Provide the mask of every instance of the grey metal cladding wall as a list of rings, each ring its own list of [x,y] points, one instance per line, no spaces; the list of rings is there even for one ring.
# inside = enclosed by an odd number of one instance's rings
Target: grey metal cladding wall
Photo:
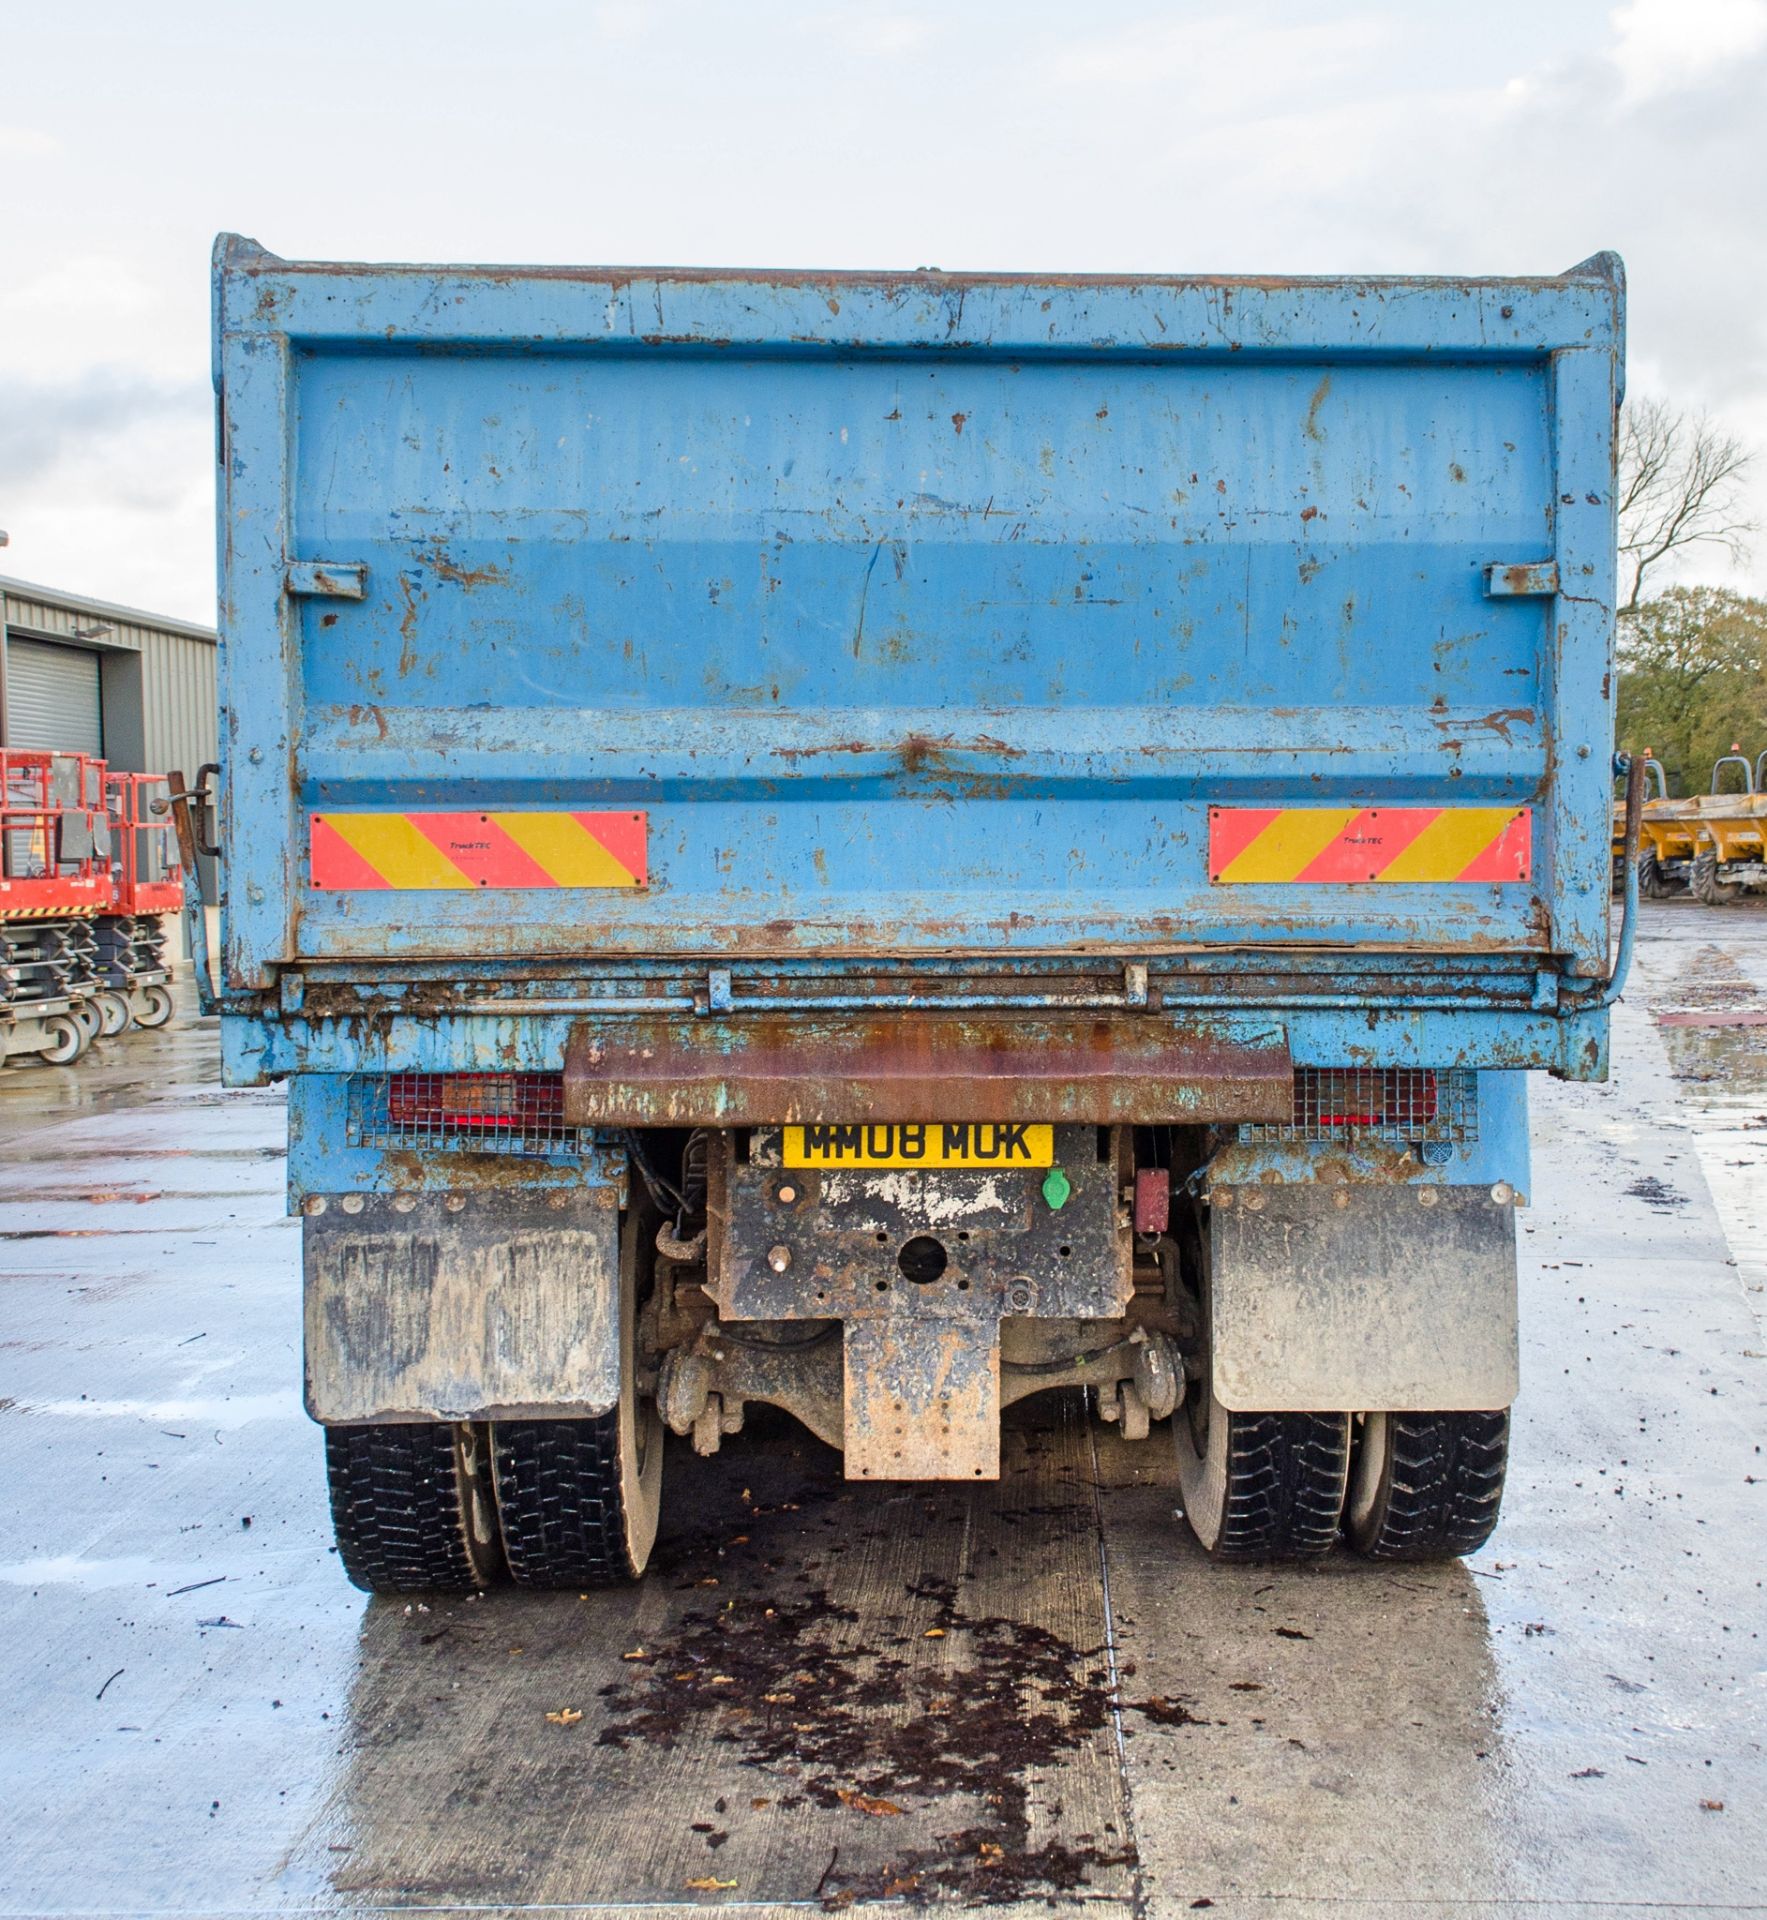
[[[144,632],[142,650],[143,749],[144,771],[180,770],[192,779],[198,766],[217,758],[216,647],[210,642],[149,629]]]
[[[20,635],[89,646],[105,660],[104,693],[106,746],[112,765],[131,771],[162,772],[176,768],[192,776],[199,765],[217,759],[217,643],[212,631],[188,623],[12,580],[0,581],[0,599],[8,629]]]

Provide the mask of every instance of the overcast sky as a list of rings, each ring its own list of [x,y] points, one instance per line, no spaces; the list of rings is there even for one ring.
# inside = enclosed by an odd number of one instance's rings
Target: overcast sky
[[[1632,386],[1712,411],[1763,451],[1751,516],[1767,512],[1767,0],[1409,0],[1359,6],[948,0],[938,5],[487,0],[311,0],[301,7],[88,0],[77,7],[7,7],[0,37],[0,524],[12,534],[0,571],[207,621],[214,604],[207,261],[216,230],[237,229],[285,257],[1145,271],[1542,273],[1613,247],[1629,264]],[[1739,574],[1714,554],[1695,573],[1767,591],[1767,538]]]

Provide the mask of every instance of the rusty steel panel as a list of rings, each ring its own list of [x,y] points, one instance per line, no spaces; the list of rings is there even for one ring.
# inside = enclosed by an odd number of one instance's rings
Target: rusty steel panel
[[[569,1126],[727,1126],[854,1121],[1070,1121],[1096,1124],[1276,1120],[1288,1117],[1293,1069],[1284,1033],[1273,1025],[1262,1044],[1233,1038],[1208,1022],[1177,1023],[1155,1016],[911,1014],[753,1015],[737,1019],[644,1017],[575,1028],[565,1054],[564,1121]]]
[[[478,962],[520,980],[536,959],[963,956],[1009,967],[1048,955],[1148,957],[1204,946],[1230,978],[1257,947],[1415,947],[1443,955],[1525,954],[1586,980],[1606,974],[1614,412],[1624,286],[1608,255],[1541,279],[855,274],[325,265],[281,260],[233,235],[219,245],[216,277],[229,865],[224,952],[236,1012],[287,966],[335,962],[371,979],[398,961]],[[314,888],[307,815],[637,810],[652,817],[648,887]],[[1533,808],[1538,860],[1452,887],[1433,878],[1220,887],[1208,878],[1208,808]]]
[[[1126,1310],[1132,1289],[1130,1221],[1118,1198],[1114,1138],[1102,1159],[1094,1128],[1058,1128],[1057,1157],[1064,1183],[1052,1201],[1043,1169],[990,1172],[815,1171],[781,1167],[777,1136],[757,1138],[751,1160],[726,1167],[721,1189],[723,1221],[712,1291],[725,1321],[836,1321],[844,1326],[844,1464],[849,1479],[962,1479],[998,1476],[1001,1319],[1109,1320]]]

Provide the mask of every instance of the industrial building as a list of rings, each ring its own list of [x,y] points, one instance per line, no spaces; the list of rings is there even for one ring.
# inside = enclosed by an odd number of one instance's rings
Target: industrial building
[[[217,758],[216,675],[217,634],[211,628],[0,575],[0,746],[86,752],[104,758],[114,770],[157,773],[178,769],[193,777],[198,766]]]

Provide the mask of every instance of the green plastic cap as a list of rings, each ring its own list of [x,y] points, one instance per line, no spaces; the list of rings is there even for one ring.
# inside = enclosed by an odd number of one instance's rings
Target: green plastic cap
[[[1054,1166],[1049,1171],[1042,1185],[1042,1194],[1051,1210],[1059,1212],[1066,1204],[1072,1195],[1072,1187],[1067,1175],[1059,1166]]]

